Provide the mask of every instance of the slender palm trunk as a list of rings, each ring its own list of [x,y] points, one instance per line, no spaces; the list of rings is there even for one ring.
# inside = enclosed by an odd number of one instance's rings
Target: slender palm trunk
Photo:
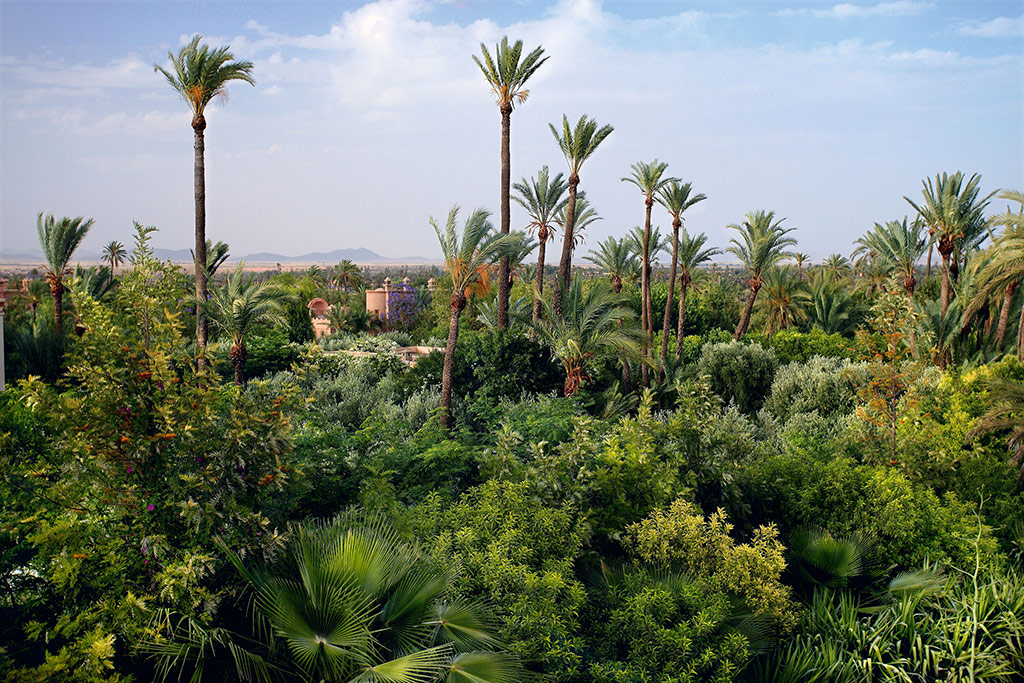
[[[1001,307],[997,330],[997,337],[996,346],[999,351],[1003,351],[1008,322],[1010,309],[1013,297],[1020,283],[1012,283],[1006,290]]]
[[[578,174],[573,173],[569,178],[569,192],[565,215],[565,224],[563,228],[563,245],[556,284],[553,294],[553,309],[556,314],[562,316],[562,300],[565,292],[567,292],[570,284],[573,237],[577,191],[579,180]]]
[[[677,358],[681,357],[684,332],[686,304],[686,297],[688,285],[688,275],[681,275],[680,280],[680,293],[677,328],[676,353]]]
[[[734,334],[734,339],[738,340],[741,337],[747,332],[749,325],[755,300],[760,286],[751,286],[749,292],[747,300],[739,322]]]
[[[647,358],[653,346],[653,328],[651,304],[650,273],[650,234],[651,212],[653,204],[653,198],[648,196],[645,200],[645,215],[644,234],[642,250],[641,296],[642,300],[641,323],[642,327],[648,334],[648,342],[643,351],[643,358]],[[649,370],[646,362],[641,369],[641,382],[644,387],[649,386]]]
[[[929,247],[927,259],[926,277],[930,278],[932,274],[932,261],[934,245],[934,241],[933,240],[929,242]]]
[[[510,103],[501,105],[502,126],[501,146],[500,230],[502,234],[508,234],[510,230],[510,116],[512,107]],[[498,276],[499,284],[497,308],[497,325],[499,330],[507,329],[509,324],[509,304],[511,283],[510,276],[510,262],[508,254],[500,258]]]
[[[538,231],[539,245],[537,267],[537,272],[535,278],[535,289],[532,320],[535,325],[539,322],[542,308],[542,300],[544,277],[544,268],[546,252],[546,243],[548,236],[547,228],[542,225]]]
[[[54,313],[55,333],[59,345],[63,346],[63,304],[62,306],[64,288],[62,283],[58,283],[50,288],[54,301]]]
[[[466,305],[466,297],[462,292],[454,291],[450,299],[450,322],[443,368],[442,383],[441,406],[443,410],[441,416],[441,423],[446,429],[451,427],[452,419],[451,401],[454,366],[454,356],[458,337],[460,316]]]
[[[672,259],[665,311],[663,319],[660,362],[659,371],[659,382],[663,382],[665,377],[665,366],[667,362],[668,338],[670,327],[673,304],[673,296],[676,278],[678,246],[679,229],[681,225],[680,219],[674,219],[673,224],[673,234]]]
[[[229,354],[229,359],[233,366],[234,370],[234,382],[236,386],[242,386],[244,382],[244,365],[247,359],[247,350],[243,342],[238,342],[231,347]]]
[[[950,278],[949,259],[948,255],[943,255],[942,258],[943,263],[942,268],[941,288],[940,293],[941,311],[943,316],[945,316],[950,302]]]
[[[207,270],[205,187],[205,142],[204,133],[206,122],[202,114],[194,116],[192,124],[195,136],[194,153],[195,238],[195,287],[197,302],[196,312],[197,342],[201,350],[205,350],[208,337],[208,321],[201,304],[207,300],[208,285]],[[200,366],[205,364],[204,359],[200,358]]]

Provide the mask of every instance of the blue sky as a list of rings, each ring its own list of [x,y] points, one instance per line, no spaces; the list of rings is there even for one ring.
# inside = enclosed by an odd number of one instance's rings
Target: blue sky
[[[531,97],[512,114],[512,173],[515,181],[546,164],[556,171],[565,167],[546,124],[585,113],[617,129],[583,169],[581,184],[604,219],[591,227],[584,251],[609,234],[621,235],[643,219],[643,202],[633,187],[619,181],[633,162],[659,158],[710,198],[691,212],[686,225],[723,247],[731,234],[724,227],[756,209],[774,210],[796,229],[800,249],[817,259],[833,252],[849,253],[853,240],[877,222],[898,218],[910,210],[902,196],[918,197],[923,178],[948,170],[982,174],[984,189],[1024,188],[1024,2],[668,2],[383,0],[373,3],[301,2],[0,2],[0,251],[36,251],[35,216],[39,211],[92,217],[97,221],[84,249],[95,252],[110,238],[129,242],[132,220],[158,225],[157,245],[185,249],[192,240],[192,135],[186,106],[152,69],[197,32],[253,62],[257,86],[232,85],[228,102],[207,112],[208,236],[229,242],[235,255],[266,250],[290,255],[346,247],[367,247],[388,256],[439,254],[428,216],[444,217],[450,204],[498,210],[498,111],[470,56],[505,35],[545,48],[550,58],[530,83]],[[513,228],[526,224],[524,213],[513,207]]]

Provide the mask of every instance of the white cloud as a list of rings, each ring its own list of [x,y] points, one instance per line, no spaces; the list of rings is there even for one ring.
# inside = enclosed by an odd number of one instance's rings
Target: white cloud
[[[860,5],[849,3],[840,3],[826,9],[800,8],[795,9],[789,8],[774,12],[778,16],[811,16],[819,18],[836,18],[840,19],[870,17],[880,16],[889,17],[914,16],[926,13],[935,7],[935,3],[928,1],[906,0],[896,0],[891,2],[884,2],[871,5]]]
[[[1000,17],[984,22],[965,22],[959,26],[958,32],[964,35],[970,36],[991,38],[1010,37],[1019,37],[1024,36],[1024,15],[1014,18]]]

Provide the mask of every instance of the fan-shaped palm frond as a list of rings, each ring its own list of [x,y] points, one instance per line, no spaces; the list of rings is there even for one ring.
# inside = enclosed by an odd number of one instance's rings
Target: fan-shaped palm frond
[[[329,521],[299,525],[291,541],[288,558],[270,566],[250,569],[233,552],[230,557],[254,591],[256,609],[283,645],[277,652],[302,672],[304,678],[328,681],[377,681],[429,683],[444,677],[478,683],[507,683],[522,674],[517,662],[509,656],[492,651],[500,645],[492,635],[493,624],[477,604],[445,600],[454,575],[425,559],[415,547],[408,544],[382,519],[349,512]]]

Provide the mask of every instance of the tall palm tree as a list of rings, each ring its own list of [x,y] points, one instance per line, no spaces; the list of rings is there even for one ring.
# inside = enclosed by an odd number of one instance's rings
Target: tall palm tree
[[[523,44],[520,39],[510,46],[506,35],[496,46],[493,59],[483,42],[480,46],[483,60],[474,55],[473,59],[485,77],[496,99],[501,117],[500,233],[504,234],[510,233],[510,118],[515,104],[525,102],[530,92],[523,86],[548,58],[542,57],[544,50],[539,46],[523,58]],[[499,264],[498,329],[506,329],[508,325],[509,287],[509,262],[504,256]]]
[[[209,299],[200,306],[218,329],[228,336],[232,343],[229,353],[229,359],[234,369],[234,383],[240,387],[244,380],[244,366],[248,355],[244,338],[259,325],[268,324],[288,326],[285,305],[291,295],[272,282],[256,282],[253,275],[246,275],[243,271],[245,262],[240,262],[233,273],[228,275],[225,284],[212,290]]]
[[[758,303],[764,321],[766,334],[771,337],[775,332],[804,321],[808,318],[807,308],[812,301],[805,282],[793,267],[776,265],[769,268],[764,278],[763,293]]]
[[[648,346],[653,346],[653,322],[652,317],[650,275],[651,265],[650,242],[651,214],[656,195],[671,182],[679,179],[663,177],[668,163],[660,162],[656,159],[651,163],[637,162],[631,165],[631,174],[620,179],[636,186],[644,197],[645,209],[644,234],[641,247],[641,325],[648,335]],[[642,382],[645,387],[648,383],[648,375],[647,368],[645,365],[642,371]]]
[[[569,167],[568,188],[569,192],[565,210],[567,218],[563,228],[563,245],[556,285],[553,295],[553,309],[556,314],[561,314],[561,305],[563,294],[569,287],[571,275],[571,263],[574,244],[574,221],[576,214],[577,193],[580,180],[579,173],[583,163],[592,155],[597,148],[614,130],[611,125],[605,125],[599,128],[597,122],[583,114],[572,129],[567,117],[563,114],[562,131],[549,124],[552,133]]]
[[[123,244],[116,240],[112,240],[105,245],[103,251],[103,258],[109,265],[109,276],[112,281],[117,267],[125,261],[127,254]]]
[[[975,173],[964,183],[964,175],[959,171],[951,175],[944,174],[936,176],[935,183],[929,178],[922,182],[923,199],[920,205],[905,197],[906,201],[911,205],[929,228],[930,233],[934,236],[943,264],[940,300],[943,316],[949,306],[950,298],[951,256],[959,254],[964,241],[973,242],[982,234],[985,221],[983,213],[994,193],[979,198],[981,176]],[[959,267],[957,258],[957,273]]]
[[[770,267],[791,256],[785,249],[797,243],[795,238],[785,236],[795,228],[784,228],[780,226],[784,219],[776,219],[773,211],[758,210],[747,214],[746,219],[741,225],[733,224],[726,227],[736,230],[740,235],[739,239],[733,237],[730,241],[731,246],[727,250],[738,258],[747,271],[748,298],[733,337],[737,340],[747,332],[757,294],[764,282],[764,276]]]
[[[555,315],[553,311],[537,327],[540,340],[550,347],[554,356],[562,363],[566,373],[564,396],[573,396],[591,376],[591,371],[602,359],[614,354],[623,359],[637,359],[640,355],[640,342],[644,334],[628,323],[635,321],[635,314],[625,306],[627,298],[602,285],[587,288],[586,294],[581,279],[575,278],[566,294],[561,315]]]
[[[466,292],[480,280],[482,272],[503,255],[513,235],[494,235],[488,212],[484,209],[476,209],[466,221],[460,237],[456,231],[459,208],[454,206],[450,209],[443,232],[431,216],[430,223],[438,238],[444,261],[444,268],[451,278],[452,290],[449,303],[450,309],[450,321],[442,376],[441,421],[445,427],[450,427],[452,420],[451,403],[454,357],[458,337],[460,317],[467,304]]]
[[[673,180],[660,188],[658,195],[658,202],[665,207],[672,219],[672,252],[669,284],[662,330],[661,354],[659,368],[659,381],[664,380],[664,369],[667,362],[668,338],[668,332],[670,325],[679,254],[680,229],[683,224],[683,213],[691,207],[707,198],[704,193],[693,193],[691,182],[683,183],[677,180]],[[681,344],[677,340],[677,347]]]
[[[680,356],[682,352],[682,343],[685,327],[686,300],[688,288],[693,281],[701,264],[710,261],[712,257],[722,253],[719,248],[704,248],[707,238],[706,234],[702,233],[692,236],[683,228],[679,237],[679,247],[676,261],[679,268],[680,288],[680,295],[677,328],[676,357]]]
[[[71,273],[70,262],[75,252],[93,224],[93,220],[80,217],[73,218],[65,217],[57,221],[53,215],[40,212],[37,217],[37,231],[40,244],[46,262],[45,269],[45,277],[54,300],[54,331],[59,344],[63,337],[63,308],[64,278]]]
[[[239,80],[255,85],[251,72],[254,64],[248,61],[231,61],[235,58],[227,46],[213,49],[201,42],[203,36],[197,35],[175,55],[169,52],[168,56],[172,63],[172,71],[157,65],[153,68],[165,77],[170,86],[176,90],[188,104],[193,115],[191,123],[194,133],[195,267],[196,297],[198,301],[206,301],[208,286],[206,242],[205,134],[206,122],[205,109],[216,96],[226,96],[228,82]],[[197,342],[201,348],[205,348],[207,341],[207,323],[204,315],[200,315],[197,321]]]
[[[527,229],[531,231],[536,230],[539,245],[534,287],[535,291],[533,306],[533,321],[538,322],[542,308],[543,280],[546,251],[546,243],[553,235],[553,227],[556,214],[567,202],[565,195],[569,185],[561,172],[550,178],[548,166],[544,165],[538,172],[534,179],[523,178],[521,182],[512,185],[517,194],[512,197],[527,213],[530,220]]]
[[[348,259],[344,259],[333,268],[332,278],[334,285],[343,291],[348,292],[363,285],[363,277],[360,269],[358,265]]]

